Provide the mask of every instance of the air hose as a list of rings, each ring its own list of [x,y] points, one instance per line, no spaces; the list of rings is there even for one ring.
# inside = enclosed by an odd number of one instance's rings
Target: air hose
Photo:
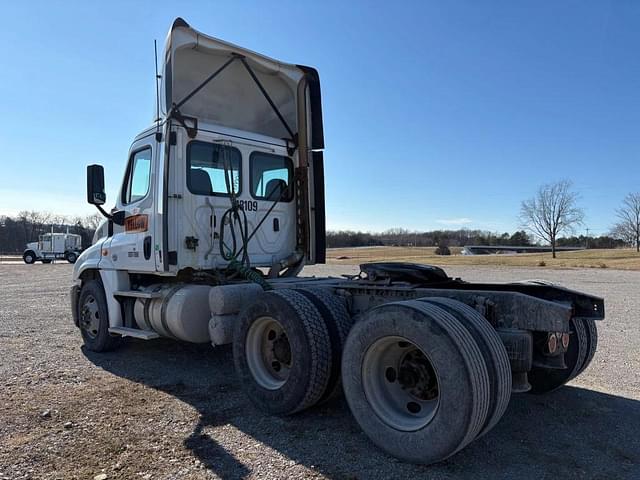
[[[271,290],[272,286],[266,281],[260,273],[241,263],[234,259],[229,262],[228,268],[236,272],[242,277],[248,280],[261,286],[265,290]]]
[[[289,185],[281,191],[265,214],[249,235],[248,230],[248,221],[246,213],[238,201],[235,189],[235,181],[234,174],[229,157],[229,148],[224,143],[221,147],[222,152],[225,181],[231,204],[221,217],[219,236],[220,253],[223,259],[229,262],[228,268],[246,279],[259,285],[266,291],[272,288],[259,272],[251,268],[250,259],[248,253],[248,244],[278,203],[288,191]],[[225,241],[225,227],[228,223],[231,237],[231,247]],[[238,232],[236,232],[236,223],[238,227]]]
[[[220,253],[223,259],[227,261],[238,261],[238,256],[242,254],[240,263],[249,268],[250,262],[247,245],[249,240],[247,236],[248,230],[248,222],[246,213],[237,200],[237,195],[235,189],[235,181],[234,172],[231,166],[229,156],[229,147],[223,144],[220,149],[222,151],[225,182],[231,205],[224,213],[221,218],[220,227]],[[228,222],[232,243],[230,248],[225,241],[225,226]],[[238,237],[235,226],[238,223],[239,235],[242,246],[238,249]]]

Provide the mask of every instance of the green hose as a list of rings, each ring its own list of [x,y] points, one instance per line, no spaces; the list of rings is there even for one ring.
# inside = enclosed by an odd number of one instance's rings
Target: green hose
[[[259,273],[240,262],[237,259],[233,258],[230,262],[228,266],[230,269],[236,271],[239,275],[248,280],[261,286],[265,291],[273,288]]]

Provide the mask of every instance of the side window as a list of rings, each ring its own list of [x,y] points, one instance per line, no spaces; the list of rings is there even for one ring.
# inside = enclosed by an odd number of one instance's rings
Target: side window
[[[145,197],[149,191],[151,168],[151,148],[146,148],[136,152],[132,156],[130,160],[125,181],[127,186],[123,189],[122,198],[123,204],[129,204],[137,201]]]
[[[259,152],[253,152],[250,157],[251,194],[254,198],[259,199],[275,201],[279,199],[282,201],[290,201],[293,197],[293,188],[291,187],[293,174],[293,165],[291,159],[287,157]]]
[[[241,189],[241,154],[239,150],[233,147],[212,143],[197,141],[193,141],[188,144],[187,159],[187,185],[190,192],[199,195],[229,195],[232,189],[238,195]]]

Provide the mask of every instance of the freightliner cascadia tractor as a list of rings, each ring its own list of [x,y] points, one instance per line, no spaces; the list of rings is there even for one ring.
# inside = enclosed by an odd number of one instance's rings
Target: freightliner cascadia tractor
[[[217,346],[231,343],[238,380],[257,408],[272,415],[292,415],[343,393],[358,424],[378,447],[406,461],[428,464],[446,459],[494,428],[507,408],[512,392],[550,392],[579,375],[591,363],[597,344],[596,322],[604,317],[603,299],[545,283],[471,283],[449,277],[441,268],[403,263],[363,263],[360,275],[352,278],[300,277],[302,266],[325,263],[325,228],[323,154],[324,145],[319,74],[311,67],[281,62],[197,32],[181,19],[176,20],[169,31],[158,77],[158,120],[136,137],[131,147],[120,192],[112,210],[105,212],[104,168],[91,164],[87,170],[87,197],[108,218],[101,237],[75,262],[71,295],[73,317],[87,349],[100,352],[115,349],[125,336],[147,340],[162,337]]]

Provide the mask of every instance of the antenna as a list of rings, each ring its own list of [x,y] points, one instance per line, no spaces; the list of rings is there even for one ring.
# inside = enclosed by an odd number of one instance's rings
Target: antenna
[[[160,140],[158,137],[160,128],[159,105],[159,81],[162,77],[158,72],[158,65],[157,46],[157,42],[154,38],[154,48],[155,70],[156,96],[156,137],[158,141]]]

